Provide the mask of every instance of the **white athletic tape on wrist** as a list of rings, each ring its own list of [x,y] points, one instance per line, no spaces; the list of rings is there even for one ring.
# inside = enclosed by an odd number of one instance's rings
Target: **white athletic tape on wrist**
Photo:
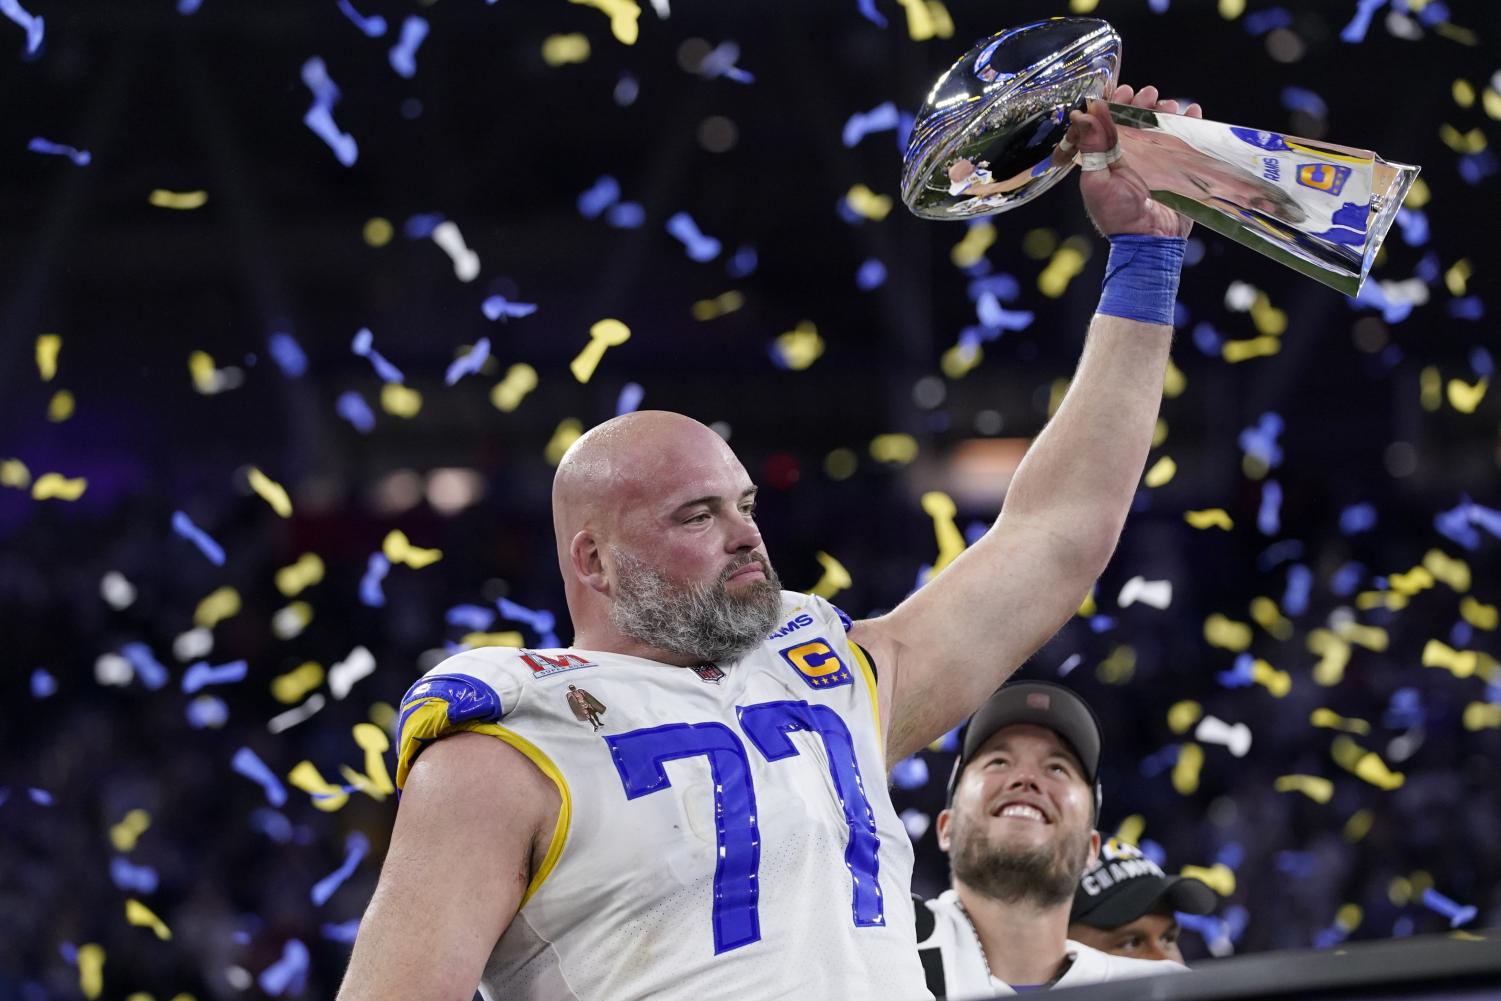
[[[1087,171],[1104,170],[1122,158],[1123,152],[1118,143],[1107,151],[1101,152],[1082,152],[1079,157],[1081,169]]]

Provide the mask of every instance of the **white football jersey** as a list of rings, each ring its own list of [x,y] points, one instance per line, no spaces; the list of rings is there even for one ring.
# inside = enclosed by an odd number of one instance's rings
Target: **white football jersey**
[[[838,998],[907,1001],[929,998],[917,956],[910,885],[913,848],[889,797],[873,673],[864,653],[846,639],[847,618],[823,599],[784,591],[781,625],[768,640],[734,664],[683,668],[629,656],[576,649],[538,651],[486,647],[452,656],[424,676],[406,695],[400,712],[398,786],[425,744],[455,731],[488,732],[525,753],[559,789],[562,809],[549,849],[484,971],[481,995],[518,1001],[705,1001],[709,999]]]

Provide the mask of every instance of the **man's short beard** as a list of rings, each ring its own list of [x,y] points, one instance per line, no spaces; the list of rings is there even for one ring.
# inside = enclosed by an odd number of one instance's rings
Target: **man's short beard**
[[[622,634],[664,651],[703,662],[731,664],[760,644],[776,625],[781,612],[781,583],[767,560],[755,553],[727,567],[715,581],[681,586],[670,582],[659,570],[613,546],[611,552],[617,567],[616,595],[610,610],[611,622]],[[758,563],[767,579],[743,585],[732,596],[726,585],[729,576],[753,562]]]
[[[951,866],[954,877],[973,889],[1003,903],[1014,904],[1029,903],[1039,909],[1051,908],[1072,900],[1089,860],[1091,832],[1087,827],[1072,831],[1062,831],[1052,846],[1024,847],[999,841],[979,823],[973,823],[956,812],[950,847]]]

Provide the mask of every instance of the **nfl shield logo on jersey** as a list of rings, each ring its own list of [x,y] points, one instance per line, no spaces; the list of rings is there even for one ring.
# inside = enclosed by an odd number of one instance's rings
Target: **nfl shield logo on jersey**
[[[726,677],[725,672],[712,662],[691,666],[691,670],[703,681],[709,683],[718,684]]]

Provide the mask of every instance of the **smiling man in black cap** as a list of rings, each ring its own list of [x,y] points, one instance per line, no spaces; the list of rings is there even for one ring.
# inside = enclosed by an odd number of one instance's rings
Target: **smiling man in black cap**
[[[1183,971],[1176,963],[1117,957],[1068,938],[1069,916],[1080,879],[1101,850],[1096,825],[1102,796],[1098,779],[1102,737],[1096,715],[1079,696],[1059,684],[1029,681],[1010,684],[997,691],[967,724],[950,786],[948,807],[937,818],[937,837],[951,859],[952,888],[917,910],[919,950],[930,989],[937,995],[960,998],[1014,993]]]
[[[1180,929],[1174,914],[1178,912],[1199,915],[1211,914],[1219,901],[1216,892],[1198,879],[1168,875],[1134,845],[1112,839],[1103,845],[1097,862],[1081,879],[1073,901],[1068,938],[1116,956],[1167,961],[1185,965],[1178,943]]]

